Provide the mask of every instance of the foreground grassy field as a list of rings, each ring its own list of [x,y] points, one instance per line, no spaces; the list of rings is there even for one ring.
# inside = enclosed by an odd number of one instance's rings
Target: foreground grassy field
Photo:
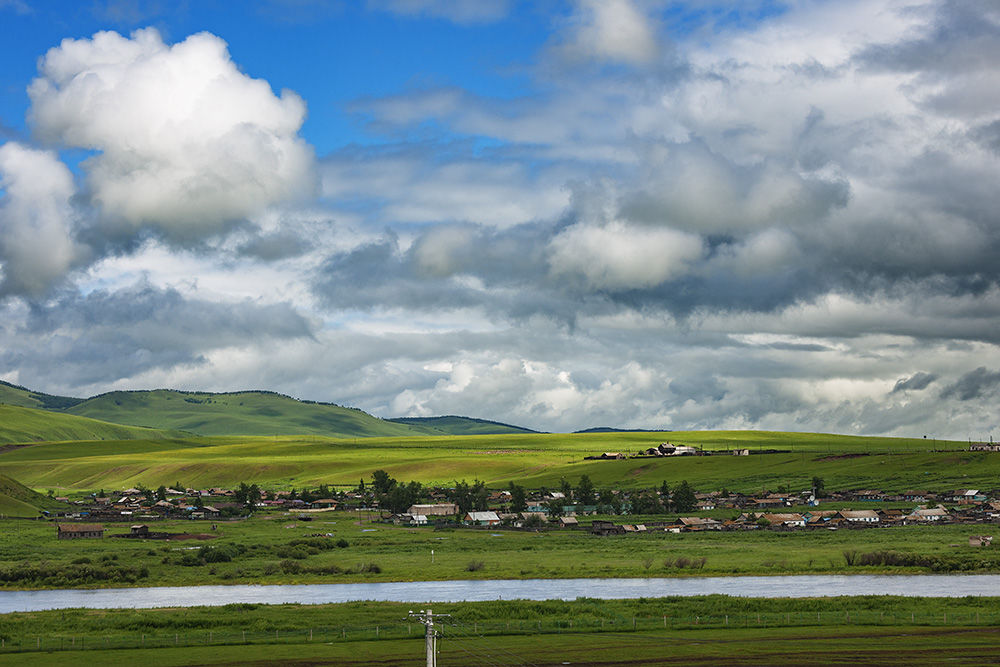
[[[201,437],[142,440],[59,442],[37,444],[0,453],[0,471],[37,489],[61,492],[70,490],[121,489],[141,484],[151,487],[179,482],[193,487],[232,486],[253,481],[265,487],[283,488],[337,484],[353,486],[380,467],[397,479],[449,486],[457,480],[481,479],[494,488],[512,481],[530,487],[557,487],[563,477],[574,482],[587,473],[598,487],[641,488],[686,479],[698,490],[726,489],[754,493],[765,487],[807,488],[813,476],[822,476],[828,489],[873,487],[891,491],[931,488],[994,487],[1000,474],[1000,453],[969,452],[965,443],[924,440],[762,432],[679,432],[669,433],[545,434],[346,439],[290,436],[260,437]],[[782,453],[746,456],[676,457],[587,462],[583,457],[607,451],[637,452],[667,439],[674,443],[699,445],[722,454],[735,447],[788,450]]]
[[[101,540],[58,541],[51,523],[12,520],[0,523],[0,585],[8,589],[249,583],[272,584],[433,580],[738,575],[955,571],[1000,572],[1000,552],[968,546],[969,526],[915,526],[879,529],[778,533],[767,531],[732,533],[641,534],[601,537],[577,530],[534,531],[407,528],[356,521],[358,516],[337,512],[304,522],[287,517],[220,523],[184,521],[154,523],[151,530],[206,535],[212,539],[176,541],[116,539],[109,536],[128,532],[128,524],[106,524],[108,536]],[[891,551],[931,558],[940,566],[850,566],[844,552],[864,552]],[[227,551],[230,560],[214,562],[207,554],[212,548]]]
[[[450,615],[440,619],[439,664],[561,664],[616,665],[685,664],[986,664],[1000,656],[998,598],[946,599],[883,597],[767,600],[712,596],[613,601],[489,602],[434,605],[435,612]],[[0,664],[36,665],[117,664],[173,665],[286,664],[423,665],[422,626],[406,618],[409,605],[370,602],[335,605],[232,605],[216,608],[133,610],[76,610],[7,614],[1,634]]]

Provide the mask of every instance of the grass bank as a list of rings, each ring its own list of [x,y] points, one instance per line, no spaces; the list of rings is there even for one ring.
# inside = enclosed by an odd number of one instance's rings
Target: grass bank
[[[434,605],[441,631],[439,664],[511,664],[569,662],[588,664],[840,664],[877,663],[882,664],[982,664],[998,654],[999,598],[948,599],[879,597],[766,600],[708,596],[704,597],[604,601],[588,599],[544,602],[509,601]],[[4,615],[0,663],[30,665],[134,662],[148,665],[265,663],[318,664],[422,664],[423,627],[408,617],[409,605],[370,602],[335,605],[233,605],[217,608],[134,610],[68,610]]]
[[[55,526],[49,522],[0,520],[0,586],[13,589],[256,583],[265,584],[436,580],[854,573],[1000,572],[1000,551],[968,546],[969,525],[919,526],[842,531],[658,533],[598,537],[577,529],[542,532],[503,530],[411,528],[361,522],[350,512],[333,512],[304,523],[288,516],[256,517],[248,521],[218,522],[182,521],[152,523],[152,530],[203,535],[211,539],[177,541],[118,539],[110,536],[128,532],[128,524],[107,524],[104,540],[57,540]],[[899,553],[899,558],[861,559],[858,554]]]

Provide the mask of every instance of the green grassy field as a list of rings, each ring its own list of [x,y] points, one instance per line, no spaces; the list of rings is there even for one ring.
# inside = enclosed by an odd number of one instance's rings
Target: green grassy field
[[[107,524],[104,540],[57,540],[53,523],[10,520],[0,523],[0,587],[20,589],[41,588],[217,584],[353,583],[358,582],[432,580],[855,573],[920,573],[934,570],[1000,572],[1000,552],[968,546],[969,525],[915,526],[852,531],[654,533],[601,537],[574,530],[532,531],[412,528],[358,522],[356,513],[322,513],[307,523],[288,516],[216,523],[186,520],[153,522],[150,530],[208,535],[213,539],[176,541],[117,539],[110,536],[129,532],[128,523]],[[844,552],[872,553],[883,551],[919,556],[940,566],[850,566]],[[232,559],[221,562],[202,561],[200,547],[225,550]]]
[[[124,425],[66,414],[31,408],[0,404],[0,446],[14,444],[48,441],[113,440],[144,439],[157,439],[165,437],[183,435],[179,432],[170,433],[148,428]]]
[[[645,488],[686,479],[699,491],[722,489],[751,493],[784,486],[794,490],[807,489],[813,476],[822,476],[828,489],[871,487],[900,492],[913,489],[993,488],[1000,473],[1000,454],[964,451],[964,443],[937,441],[936,447],[953,451],[930,451],[926,440],[757,432],[680,432],[671,435],[671,442],[700,445],[721,453],[737,445],[790,451],[786,453],[747,456],[673,457],[587,462],[583,457],[606,451],[636,452],[662,441],[663,433],[497,435],[343,439],[299,436],[245,437],[224,436],[115,441],[90,441],[46,443],[0,453],[0,471],[37,489],[71,490],[122,489],[141,483],[151,487],[180,481],[191,486],[231,486],[250,481],[271,488],[288,488],[329,484],[354,485],[380,467],[397,479],[449,486],[457,480],[481,479],[496,488],[512,481],[531,487],[557,487],[563,477],[574,483],[586,473],[598,487]]]
[[[0,517],[38,517],[41,510],[46,509],[65,508],[64,504],[36,492],[17,481],[4,475],[0,474]]]
[[[759,600],[713,596],[698,598],[671,598],[609,601],[491,602],[434,605],[435,612],[450,615],[440,620],[439,664],[705,664],[983,664],[999,654],[997,598],[951,600],[891,597]],[[410,605],[371,602],[334,605],[231,605],[213,608],[134,610],[73,610],[8,614],[0,635],[4,641],[0,656],[1,664],[138,663],[153,665],[196,664],[423,664],[422,626],[406,618]]]

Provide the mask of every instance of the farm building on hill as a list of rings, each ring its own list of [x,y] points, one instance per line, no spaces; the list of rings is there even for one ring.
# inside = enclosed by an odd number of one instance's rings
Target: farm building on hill
[[[104,527],[99,524],[57,524],[57,539],[103,538]]]

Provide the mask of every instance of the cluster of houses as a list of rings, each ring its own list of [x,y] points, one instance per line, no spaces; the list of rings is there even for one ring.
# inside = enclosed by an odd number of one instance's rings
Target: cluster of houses
[[[55,499],[65,502],[67,506],[66,510],[46,512],[50,516],[81,520],[99,520],[106,522],[187,518],[212,520],[228,515],[240,515],[246,513],[246,504],[236,501],[234,489],[214,488],[201,490],[188,488],[183,490],[171,488],[166,488],[164,500],[146,495],[141,490],[132,488],[104,497],[93,496],[86,499],[72,501],[68,498],[60,497]],[[297,498],[291,498],[291,492],[280,491],[267,494],[268,498],[255,501],[254,506],[259,509],[281,509],[298,510],[306,512],[336,508],[343,501],[332,498],[317,499],[307,502]]]
[[[978,490],[962,489],[944,494],[916,491],[899,494],[887,494],[869,489],[831,494],[829,502],[920,503],[911,509],[874,507],[861,509],[818,509],[819,503],[811,493],[797,495],[768,493],[752,496],[714,493],[698,494],[697,510],[735,509],[741,511],[735,518],[721,519],[704,516],[682,516],[670,521],[659,521],[634,524],[597,520],[591,522],[588,529],[597,534],[617,534],[659,531],[678,533],[711,530],[754,530],[766,528],[773,530],[860,528],[943,523],[979,524],[1000,522],[1000,501],[992,501]],[[564,495],[554,491],[544,499],[529,500],[526,512],[505,512],[504,492],[497,492],[494,499],[498,502],[495,510],[461,512],[455,503],[415,504],[405,512],[388,516],[384,520],[400,525],[429,525],[445,520],[450,523],[457,521],[469,526],[507,526],[511,527],[540,526],[573,528],[581,526],[579,516],[608,512],[595,505],[564,505],[560,517],[550,517],[550,502]]]

